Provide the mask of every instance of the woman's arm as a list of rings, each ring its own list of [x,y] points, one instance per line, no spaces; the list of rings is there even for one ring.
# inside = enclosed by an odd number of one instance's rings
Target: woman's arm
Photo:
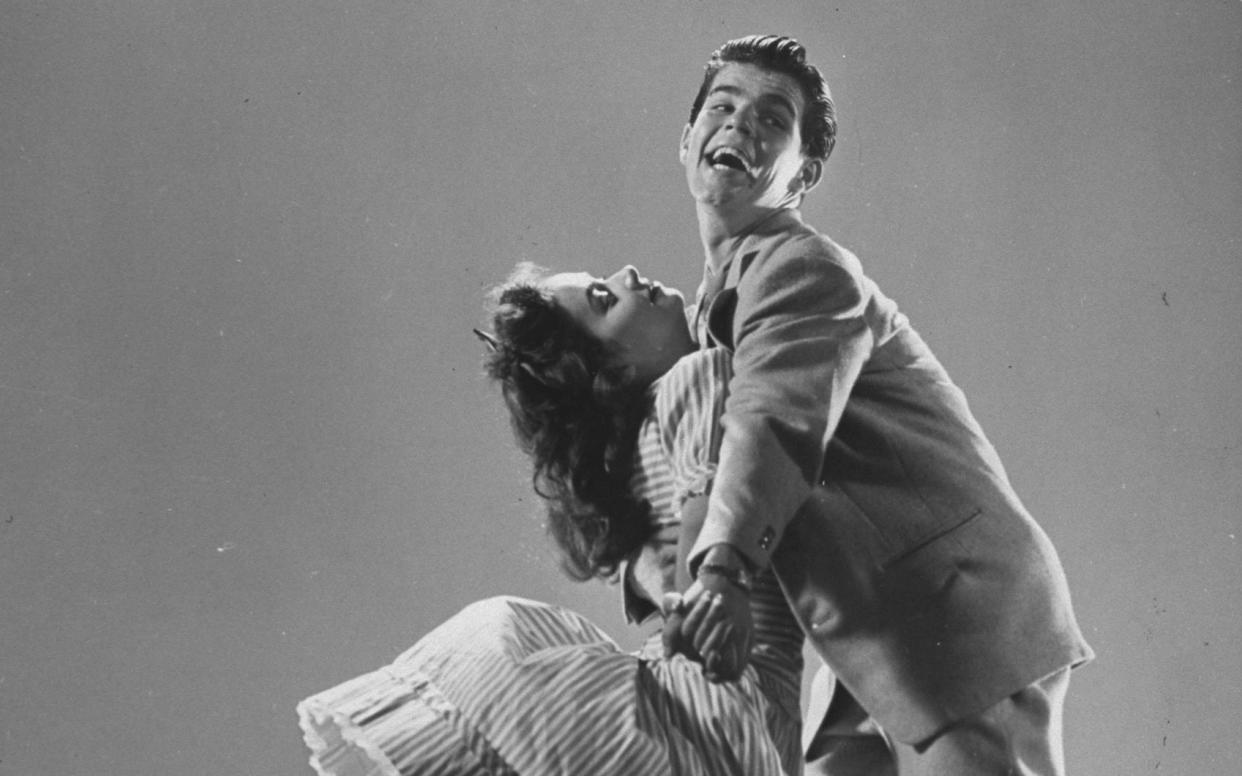
[[[682,529],[678,538],[675,578],[675,585],[679,594],[689,593],[696,603],[686,607],[679,599],[677,607],[665,612],[663,639],[666,655],[680,653],[704,665],[708,680],[719,682],[737,680],[747,664],[753,637],[753,628],[749,589],[740,587],[735,579],[712,573],[702,574],[696,579],[689,574],[689,554],[702,527],[707,510],[708,494],[687,498],[681,508]]]
[[[675,587],[678,593],[685,593],[694,580],[689,571],[689,556],[701,530],[707,510],[708,494],[703,494],[687,497],[681,508],[681,529],[678,537],[675,576]]]

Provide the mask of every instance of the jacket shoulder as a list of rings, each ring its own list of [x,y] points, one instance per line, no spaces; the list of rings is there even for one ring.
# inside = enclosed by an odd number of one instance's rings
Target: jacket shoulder
[[[735,281],[741,295],[759,298],[784,297],[791,294],[809,294],[827,304],[829,299],[834,300],[828,307],[855,308],[866,303],[870,287],[858,258],[850,251],[826,236],[800,224],[799,228],[767,237],[747,247]]]
[[[799,228],[768,238],[756,259],[774,263],[786,261],[823,261],[835,265],[854,277],[859,278],[863,276],[862,264],[854,253],[827,236],[808,226],[799,224]]]

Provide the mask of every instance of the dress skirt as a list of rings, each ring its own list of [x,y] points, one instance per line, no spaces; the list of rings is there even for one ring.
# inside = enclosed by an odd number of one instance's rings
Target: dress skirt
[[[737,683],[712,684],[703,677],[701,667],[680,655],[664,659],[657,634],[639,653],[624,652],[604,632],[583,617],[559,607],[513,597],[497,597],[472,604],[427,635],[390,665],[302,700],[297,709],[314,770],[322,776],[558,776],[660,774],[703,776],[801,773],[798,677],[756,660]]]

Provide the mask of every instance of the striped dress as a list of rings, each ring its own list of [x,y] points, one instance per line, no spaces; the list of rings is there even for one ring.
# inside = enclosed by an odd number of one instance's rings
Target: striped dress
[[[514,597],[498,597],[471,604],[427,635],[391,664],[305,699],[296,708],[315,771],[324,776],[458,776],[620,776],[670,773],[679,776],[801,774],[799,698],[802,636],[770,571],[759,576],[751,599],[757,633],[751,663],[739,681],[717,685],[704,679],[701,666],[680,655],[665,659],[658,630],[637,652],[627,652],[587,619],[560,607]],[[623,575],[627,614],[639,619],[653,611],[648,600],[671,588],[678,503],[710,488],[730,361],[724,351],[701,351],[686,357],[652,386],[653,408],[641,429],[634,476],[634,490],[649,499],[662,531],[626,564]]]

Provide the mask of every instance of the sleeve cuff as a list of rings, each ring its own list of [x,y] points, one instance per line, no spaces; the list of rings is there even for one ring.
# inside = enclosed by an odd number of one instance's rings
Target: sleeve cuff
[[[759,573],[770,567],[772,554],[778,542],[779,537],[775,526],[762,520],[753,528],[747,528],[743,522],[724,519],[714,519],[710,514],[705,523],[688,556],[688,563],[692,576],[697,569],[708,549],[720,543],[731,545],[747,560],[752,573]]]
[[[640,625],[659,612],[658,607],[635,590],[632,575],[633,563],[625,560],[622,565],[622,609],[626,622],[633,625]]]

